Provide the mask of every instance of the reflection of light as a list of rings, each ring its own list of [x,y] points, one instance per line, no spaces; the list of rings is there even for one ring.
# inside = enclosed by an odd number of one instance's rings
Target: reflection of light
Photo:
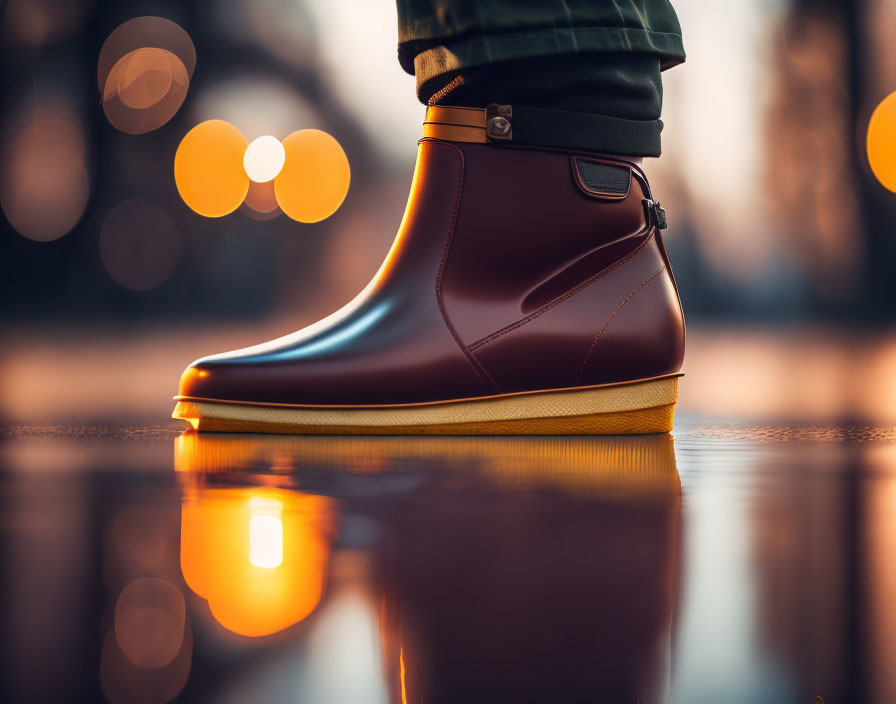
[[[328,498],[279,489],[247,487],[219,488],[191,488],[186,491],[182,507],[181,536],[181,567],[186,583],[198,595],[207,600],[213,617],[226,628],[241,635],[260,636],[275,633],[303,619],[311,613],[321,599],[329,550],[327,529],[332,503]]]
[[[173,223],[157,208],[144,200],[132,199],[118,204],[109,212],[101,228],[99,246],[104,267],[112,279],[125,288],[137,291],[146,291],[158,286],[169,278],[178,263],[181,252],[181,238]]]
[[[896,475],[892,472],[896,464],[896,445],[885,443],[870,447],[866,443],[863,455],[870,468],[866,495],[865,511],[867,526],[864,539],[868,556],[865,592],[867,601],[864,607],[872,618],[868,621],[870,629],[869,640],[871,644],[873,683],[874,701],[892,701],[896,695],[896,673],[891,666],[896,660],[896,611],[892,607],[892,596],[896,590],[896,565],[892,558],[896,548],[896,523],[891,519],[896,513]]]
[[[244,167],[249,177],[252,181],[263,183],[273,180],[282,169],[286,156],[283,145],[274,137],[269,135],[256,138],[250,143],[246,150],[243,161]]]
[[[378,704],[386,704],[388,699],[383,672],[381,640],[379,636],[379,614],[362,585],[338,588],[330,597],[313,625],[308,641],[307,660],[307,674],[302,683],[298,700],[303,701]]]
[[[292,349],[284,349],[283,351],[262,353],[257,359],[281,360],[289,360],[309,357],[327,350],[340,347],[357,338],[365,331],[373,326],[388,312],[391,304],[387,301],[383,301],[363,314],[359,318],[340,330],[324,336],[318,341]],[[243,358],[244,363],[254,361],[251,355]]]
[[[249,540],[249,561],[258,568],[277,568],[283,562],[283,526],[281,518],[282,510],[282,502],[275,500],[255,497],[250,500]]]
[[[401,647],[399,653],[400,676],[401,698],[402,704],[407,704],[406,683],[405,664],[403,654],[403,647]]]
[[[18,232],[32,240],[49,241],[63,236],[75,226],[83,214],[89,194],[89,181],[83,130],[78,120],[66,111],[57,108],[26,122],[14,137],[2,166],[3,172],[0,181],[0,204],[8,220]]]
[[[111,704],[132,704],[139,702],[146,704],[162,704],[175,698],[183,688],[190,674],[193,644],[192,633],[187,620],[184,625],[183,641],[180,650],[171,662],[159,668],[147,668],[136,664],[124,654],[119,646],[114,632],[108,633],[104,639],[99,666],[100,684],[106,700]]]
[[[186,613],[183,595],[174,585],[162,579],[146,578],[131,582],[122,592],[115,607],[115,633],[118,644],[124,654],[136,665],[146,668],[160,668],[172,662],[180,650],[183,643]]]
[[[243,158],[247,145],[246,139],[236,127],[224,120],[209,120],[196,126],[184,136],[175,154],[174,172],[177,188],[184,201],[192,210],[207,217],[220,217],[236,210],[246,196],[249,186],[249,179],[243,167]]]
[[[866,146],[870,166],[875,176],[884,187],[891,191],[896,192],[896,91],[885,98],[875,109],[870,119],[868,128]]]
[[[286,157],[282,169],[275,179],[275,192],[278,203],[285,214],[295,220],[308,223],[317,222],[330,216],[337,210],[347,195],[350,179],[350,167],[345,153],[337,140],[325,132],[312,129],[296,131],[282,141]]]
[[[473,466],[494,479],[497,486],[545,485],[581,494],[594,490],[605,496],[663,496],[680,493],[680,479],[677,471],[672,437],[668,434],[616,437],[589,437],[575,440],[547,437],[492,437],[487,439],[472,437],[413,437],[391,438],[341,437],[337,442],[325,436],[305,436],[198,433],[189,431],[180,435],[175,442],[175,470],[192,473],[238,472],[260,466],[300,467],[311,466],[358,471],[384,471],[413,462],[421,467],[436,468],[440,466]]]

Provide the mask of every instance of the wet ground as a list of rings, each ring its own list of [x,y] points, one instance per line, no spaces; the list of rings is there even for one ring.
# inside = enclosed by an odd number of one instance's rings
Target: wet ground
[[[10,427],[0,443],[0,573],[2,581],[2,701],[219,702],[421,703],[460,702],[806,702],[890,702],[896,698],[896,433],[890,427],[717,424],[684,415],[672,436],[583,438],[343,438],[180,433],[179,425],[157,427]]]

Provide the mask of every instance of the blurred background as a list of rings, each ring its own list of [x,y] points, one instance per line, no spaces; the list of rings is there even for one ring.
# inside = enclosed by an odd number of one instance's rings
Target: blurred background
[[[378,269],[402,218],[424,111],[396,60],[396,14],[393,0],[8,0],[0,5],[0,209],[0,326],[0,701],[324,701],[328,704],[397,701],[421,651],[396,624],[430,614],[445,615],[431,640],[469,642],[506,653],[506,668],[487,673],[514,686],[576,684],[567,676],[633,664],[670,681],[672,702],[892,702],[896,696],[894,609],[896,525],[896,97],[896,0],[812,1],[756,0],[673,0],[683,27],[688,63],[665,74],[664,157],[644,165],[671,221],[666,239],[688,317],[688,349],[674,440],[667,435],[632,438],[346,439],[177,434],[181,424],[168,421],[180,372],[194,358],[271,339],[317,320],[350,300]],[[223,217],[205,217],[202,185],[175,180],[175,156],[189,133],[213,119],[239,129],[191,143],[202,159],[268,135],[284,141],[299,130],[324,130],[334,162],[344,153],[352,179],[337,183],[330,213],[312,214],[222,170],[218,192],[235,193]],[[438,655],[448,682],[476,670],[466,648]],[[491,609],[513,626],[504,641],[488,642]],[[530,643],[549,645],[542,667],[519,667]],[[589,623],[594,642],[562,639]],[[331,182],[325,164],[304,178]],[[260,150],[262,171],[278,155]],[[867,149],[873,113],[877,148]]]
[[[252,344],[292,331],[335,310],[361,290],[383,260],[403,213],[424,111],[396,60],[396,13],[393,0],[233,0],[158,2],[83,0],[8,0],[2,17],[2,158],[0,162],[2,334],[0,345],[0,421],[11,424],[134,422],[164,424],[182,367],[199,356]],[[690,328],[683,410],[720,417],[800,417],[812,423],[852,417],[896,423],[896,339],[891,334],[896,296],[896,196],[871,172],[865,140],[872,112],[896,87],[896,2],[889,0],[822,1],[742,0],[677,0],[689,60],[665,74],[663,158],[645,164],[671,220],[667,240]],[[337,140],[351,165],[351,183],[342,206],[320,222],[302,223],[285,214],[269,194],[251,190],[242,205],[225,217],[203,217],[180,197],[172,168],[178,145],[196,124],[226,119],[249,141],[268,134],[280,139],[302,129],[322,129]]]

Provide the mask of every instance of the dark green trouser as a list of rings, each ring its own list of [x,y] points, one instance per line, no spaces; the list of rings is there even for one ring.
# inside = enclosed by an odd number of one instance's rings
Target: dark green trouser
[[[404,70],[416,76],[418,96],[422,103],[479,107],[493,103],[556,110],[556,117],[546,121],[537,135],[529,134],[529,141],[547,146],[573,146],[588,150],[638,156],[659,156],[660,150],[662,87],[660,72],[685,61],[679,21],[668,0],[397,0],[399,29],[399,60]]]

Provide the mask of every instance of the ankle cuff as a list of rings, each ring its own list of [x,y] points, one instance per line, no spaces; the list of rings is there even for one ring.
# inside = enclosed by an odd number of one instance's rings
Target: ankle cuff
[[[569,111],[492,104],[485,108],[454,107],[437,105],[427,108],[424,124],[424,136],[453,141],[502,144],[511,143],[609,153],[631,156],[659,156],[661,152],[660,141],[662,121],[658,119],[642,121]]]

